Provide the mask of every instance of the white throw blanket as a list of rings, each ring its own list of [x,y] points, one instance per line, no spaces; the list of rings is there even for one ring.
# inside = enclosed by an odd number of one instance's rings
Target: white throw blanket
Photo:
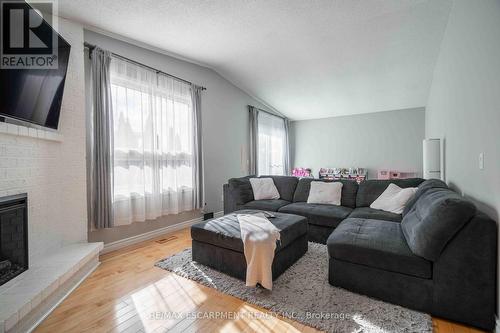
[[[280,231],[267,219],[263,213],[257,213],[255,214],[238,214],[237,218],[239,222],[241,231],[241,236],[244,246],[244,253],[247,263],[246,282],[246,286],[255,287],[257,283],[270,291],[272,288],[272,267],[276,246],[276,241],[280,239]]]

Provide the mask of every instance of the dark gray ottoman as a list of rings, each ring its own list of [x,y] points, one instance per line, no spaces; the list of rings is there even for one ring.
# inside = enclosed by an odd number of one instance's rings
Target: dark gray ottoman
[[[239,279],[246,280],[246,263],[240,229],[236,214],[241,213],[254,213],[258,210],[240,210],[216,219],[195,224],[191,227],[192,245],[192,256],[193,260]],[[272,269],[274,280],[306,253],[308,248],[308,239],[307,235],[308,227],[307,218],[296,215],[274,212],[272,213],[277,217],[268,219],[280,230],[281,241],[276,248]]]

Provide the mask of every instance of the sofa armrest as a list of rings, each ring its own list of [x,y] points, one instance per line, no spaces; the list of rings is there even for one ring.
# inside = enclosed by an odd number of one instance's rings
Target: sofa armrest
[[[229,184],[224,184],[223,187],[223,204],[224,214],[227,214],[237,210],[236,205],[236,203],[233,197],[230,192]]]
[[[478,213],[462,228],[446,246],[440,256],[434,264],[433,271],[434,294],[433,299],[433,314],[458,321],[472,323],[481,328],[489,330],[493,329],[495,322],[496,300],[497,250],[497,223],[482,213]]]

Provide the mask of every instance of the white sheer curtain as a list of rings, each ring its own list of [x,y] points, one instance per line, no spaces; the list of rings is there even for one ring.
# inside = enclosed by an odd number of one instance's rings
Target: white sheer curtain
[[[163,215],[173,214],[197,208],[194,201],[195,175],[193,145],[194,133],[192,103],[190,85],[160,74],[154,71],[114,57],[111,63],[111,89],[113,108],[114,130],[114,226],[153,219]]]
[[[287,134],[285,124],[285,119],[265,112],[258,112],[258,175],[286,175],[287,142]]]

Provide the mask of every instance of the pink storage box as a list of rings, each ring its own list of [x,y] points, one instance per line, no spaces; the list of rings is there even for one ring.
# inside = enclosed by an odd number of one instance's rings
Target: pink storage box
[[[378,179],[383,180],[390,179],[391,172],[388,170],[379,170],[378,173]]]

